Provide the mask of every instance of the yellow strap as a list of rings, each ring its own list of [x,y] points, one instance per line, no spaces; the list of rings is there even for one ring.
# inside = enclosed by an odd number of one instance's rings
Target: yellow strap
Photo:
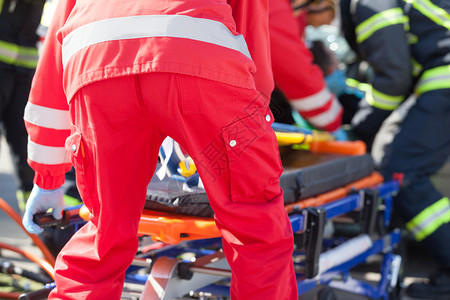
[[[277,140],[279,146],[291,145],[300,144],[309,144],[313,142],[320,141],[330,141],[335,139],[329,132],[323,131],[313,131],[313,134],[308,134],[297,132],[275,132]]]

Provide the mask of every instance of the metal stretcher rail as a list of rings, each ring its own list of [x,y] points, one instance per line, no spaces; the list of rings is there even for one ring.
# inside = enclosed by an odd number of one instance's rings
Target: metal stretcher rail
[[[385,182],[380,174],[372,170],[364,169],[373,166],[357,156],[365,154],[365,148],[357,143],[335,144],[331,141],[317,141],[315,152],[330,152],[352,156],[356,159],[350,160],[339,158],[346,163],[338,164],[332,160],[323,160],[318,156],[308,156],[283,148],[284,159],[293,165],[286,165],[285,197],[291,197],[285,205],[294,234],[295,249],[293,255],[294,266],[296,271],[299,296],[318,286],[331,287],[362,295],[374,299],[395,299],[396,288],[399,283],[399,271],[401,267],[401,257],[394,253],[394,249],[401,239],[399,230],[388,231],[392,209],[392,199],[399,189],[399,183],[395,181]],[[213,217],[201,217],[192,215],[144,209],[139,223],[138,234],[153,240],[141,247],[127,272],[123,295],[124,299],[160,300],[183,299],[187,296],[199,299],[226,299],[229,295],[229,280],[231,272],[221,248],[221,237]],[[382,261],[379,272],[380,281],[375,285],[351,278],[350,270],[375,255],[382,255]],[[338,229],[331,234],[325,234],[327,224],[338,224],[344,218],[357,228],[356,232],[342,234]],[[324,180],[324,166],[329,180],[335,186],[317,193],[314,178]],[[87,221],[90,213],[82,207],[67,213],[65,220],[71,223],[77,214]],[[306,160],[322,164],[321,168],[312,167],[312,172],[299,174],[296,170],[304,170],[303,164]],[[330,294],[319,294],[317,300],[331,300]],[[208,204],[206,197],[200,199],[203,206]],[[341,181],[343,177],[347,178],[346,185]],[[298,138],[290,135],[284,138]],[[366,168],[360,168],[363,161]]]
[[[381,235],[374,230],[375,217],[380,215],[383,226],[389,223],[392,198],[399,189],[398,181],[384,182],[378,173],[374,173],[367,177],[322,195],[306,199],[308,203],[316,205],[306,207],[302,201],[286,206],[296,242],[296,249],[293,254],[295,265],[299,296],[318,286],[326,286],[348,291],[376,299],[382,298],[388,300],[397,283],[401,258],[392,251],[401,239],[398,229]],[[204,218],[171,214],[145,210],[142,215],[139,228],[139,233],[163,242],[162,246],[136,256],[126,275],[126,284],[132,284],[139,287],[137,292],[124,289],[124,295],[131,297],[138,295],[144,300],[161,300],[176,299],[190,293],[195,295],[208,293],[225,297],[229,296],[228,283],[231,272],[220,248],[220,234],[212,218]],[[364,225],[360,233],[350,238],[334,237],[324,237],[324,229],[326,222],[347,214],[356,212],[361,215]],[[352,279],[349,275],[350,268],[365,262],[367,258],[377,254],[383,255],[379,282],[375,286],[359,280]],[[194,262],[187,261],[182,258],[185,253],[197,253]]]
[[[390,294],[395,289],[399,272],[401,258],[392,252],[400,240],[400,232],[397,230],[381,235],[374,231],[374,219],[380,208],[390,206],[392,196],[396,193],[399,187],[396,181],[379,183],[379,175],[373,175],[376,180],[362,181],[370,184],[358,185],[359,189],[347,187],[347,195],[334,199],[328,197],[326,203],[313,207],[299,208],[298,206],[291,210],[289,216],[295,235],[300,236],[296,243],[297,249],[293,254],[298,281],[299,296],[320,285],[323,285],[353,292],[375,299],[390,299]],[[151,300],[175,299],[189,293],[193,294],[229,296],[227,284],[230,273],[222,252],[218,250],[193,262],[185,262],[172,254],[159,253],[151,269],[142,294],[142,299]],[[362,215],[365,222],[372,226],[364,226],[360,234],[350,238],[334,238],[335,247],[325,247],[323,232],[325,222],[355,211]],[[180,223],[187,222],[192,230],[199,234],[202,230],[195,225],[205,226],[206,219],[181,216],[173,216],[147,211],[144,222],[148,222],[145,228],[152,229],[153,222],[160,222],[159,227],[163,228],[168,227],[163,236],[167,239],[174,231],[178,235]],[[363,263],[371,256],[377,254],[383,255],[380,273],[380,280],[376,286],[348,277],[349,270],[355,266]],[[184,240],[180,237],[180,243],[188,250],[197,240]],[[204,232],[213,233],[208,226],[214,224],[212,219]],[[146,233],[153,236],[155,230]],[[176,240],[180,236],[174,236],[170,240]],[[386,222],[382,213],[382,223]],[[343,280],[337,281],[338,276]],[[200,221],[197,225],[194,220]],[[329,193],[336,195],[341,193]]]

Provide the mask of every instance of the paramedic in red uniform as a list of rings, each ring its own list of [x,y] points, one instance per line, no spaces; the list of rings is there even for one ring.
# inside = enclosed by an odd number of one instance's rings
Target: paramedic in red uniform
[[[300,8],[295,12],[298,16],[295,16],[289,0],[269,0],[269,25],[272,67],[276,87],[280,91],[295,110],[306,120],[316,128],[334,133],[338,139],[346,139],[346,135],[340,128],[342,119],[343,109],[336,96],[328,87],[321,69],[313,61],[313,56],[304,41],[304,31],[308,23],[308,15],[307,11],[310,1],[296,1]]]
[[[292,259],[293,237],[291,226],[283,205],[283,198],[278,179],[282,170],[275,134],[271,129],[273,117],[268,107],[268,98],[273,88],[271,73],[268,34],[268,0],[113,1],[60,0],[48,32],[24,116],[29,136],[28,161],[35,171],[35,183],[23,221],[28,231],[38,233],[43,229],[32,222],[32,215],[53,207],[55,217],[59,217],[64,203],[61,187],[65,174],[73,163],[77,173],[77,184],[85,204],[90,212],[90,221],[77,232],[58,255],[55,270],[56,288],[50,293],[50,299],[120,299],[125,273],[138,248],[137,229],[146,196],[146,188],[154,172],[161,143],[166,136],[171,136],[193,157],[215,212],[215,220],[222,235],[225,254],[232,270],[231,299],[297,299],[297,288]]]

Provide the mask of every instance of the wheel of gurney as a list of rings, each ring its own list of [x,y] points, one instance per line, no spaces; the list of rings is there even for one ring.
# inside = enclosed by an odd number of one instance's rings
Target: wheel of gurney
[[[336,294],[334,292],[332,288],[326,286],[322,288],[321,288],[316,295],[315,294],[314,300],[337,300]]]

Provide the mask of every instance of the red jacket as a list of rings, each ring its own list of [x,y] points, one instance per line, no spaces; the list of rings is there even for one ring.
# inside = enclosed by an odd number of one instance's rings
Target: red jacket
[[[93,82],[115,77],[150,72],[167,72],[180,73],[209,79],[244,88],[257,88],[265,95],[270,95],[273,85],[270,63],[267,22],[268,6],[267,0],[196,0],[184,1],[160,0],[153,4],[143,1],[122,1],[111,4],[108,0],[86,1],[65,0],[59,2],[47,35],[37,69],[24,118],[29,135],[28,161],[36,172],[35,182],[42,188],[50,189],[59,187],[64,181],[64,174],[70,167],[64,144],[70,133],[70,122],[68,104],[79,89]]]
[[[339,128],[341,124],[342,108],[336,97],[327,89],[322,71],[317,65],[313,64],[313,58],[311,53],[303,41],[303,35],[306,24],[306,16],[304,12],[296,19],[291,8],[289,0],[269,0],[269,24],[272,65],[275,84],[283,93],[294,108],[310,123],[317,128],[329,131],[333,131]]]

